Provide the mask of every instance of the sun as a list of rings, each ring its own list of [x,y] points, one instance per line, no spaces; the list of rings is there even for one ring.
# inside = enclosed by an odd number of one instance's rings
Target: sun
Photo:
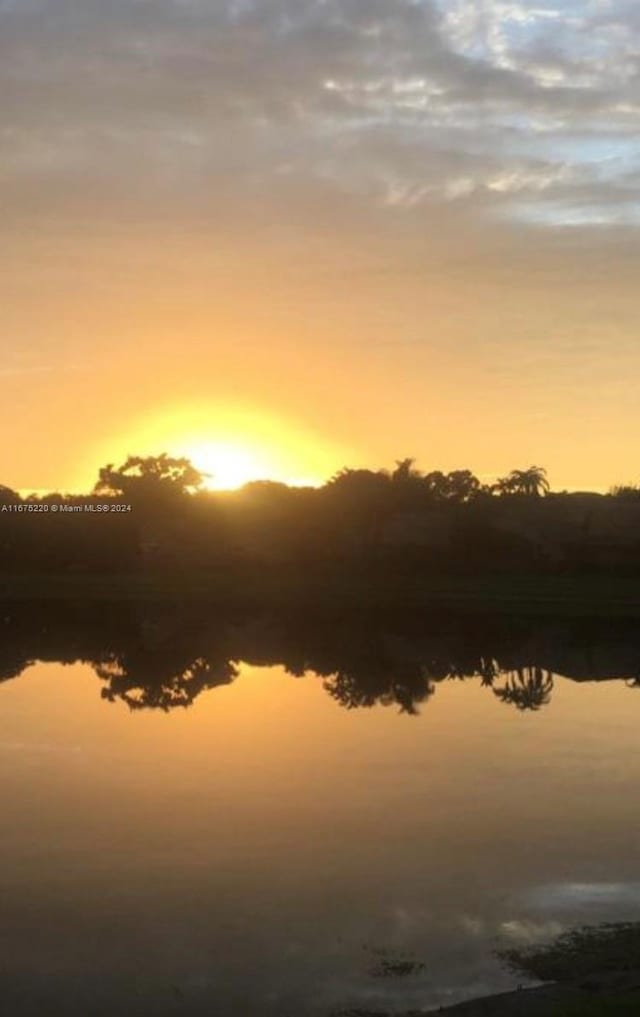
[[[268,461],[268,456],[263,452],[240,441],[217,440],[188,442],[179,448],[180,453],[188,458],[204,476],[203,486],[212,490],[230,490],[238,488],[253,480],[270,479],[274,471],[274,465]]]

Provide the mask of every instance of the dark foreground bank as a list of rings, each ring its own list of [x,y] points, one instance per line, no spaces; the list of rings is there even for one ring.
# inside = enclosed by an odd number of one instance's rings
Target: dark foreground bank
[[[433,1011],[413,1011],[395,1017],[419,1017],[420,1013],[437,1013],[453,1017],[629,1017],[640,1013],[640,923],[617,923],[575,929],[561,935],[553,942],[528,948],[505,951],[498,955],[516,974],[528,979],[537,978],[542,984],[475,999]],[[379,1011],[345,1010],[340,1017],[392,1017]]]
[[[635,576],[623,575],[460,575],[450,574],[422,575],[400,571],[300,570],[296,568],[255,566],[218,570],[163,571],[155,573],[25,574],[0,573],[0,600],[33,600],[132,601],[136,602],[205,599],[210,602],[243,607],[301,604],[324,607],[386,607],[393,609],[442,607],[473,611],[499,611],[503,613],[549,615],[568,617],[640,618],[640,583]]]
[[[640,1013],[640,971],[636,970],[615,975],[596,973],[589,979],[519,990],[474,1000],[435,1011],[448,1017],[631,1017]]]

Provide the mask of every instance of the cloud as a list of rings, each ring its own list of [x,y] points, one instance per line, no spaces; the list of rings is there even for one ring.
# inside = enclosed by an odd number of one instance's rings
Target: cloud
[[[98,209],[102,202],[155,217],[272,206],[274,217],[293,206],[308,216],[323,215],[334,201],[339,214],[357,206],[392,215],[405,209],[449,212],[463,205],[468,216],[556,227],[570,223],[615,224],[640,220],[636,137],[640,119],[640,48],[637,6],[613,0],[542,0],[534,5],[494,0],[219,0],[5,0],[0,5],[0,141],[3,153],[0,187],[17,220],[75,208]]]

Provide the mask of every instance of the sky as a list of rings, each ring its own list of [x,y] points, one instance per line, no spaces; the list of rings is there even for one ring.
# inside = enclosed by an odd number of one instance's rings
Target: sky
[[[86,490],[102,465],[134,453],[192,453],[228,482],[258,473],[296,481],[322,480],[344,465],[388,466],[409,455],[424,469],[470,468],[485,479],[534,463],[546,466],[554,489],[606,489],[611,483],[640,481],[634,439],[639,430],[640,306],[640,5],[634,0],[541,0],[531,3],[454,0],[0,0],[0,307],[0,482],[16,488]]]

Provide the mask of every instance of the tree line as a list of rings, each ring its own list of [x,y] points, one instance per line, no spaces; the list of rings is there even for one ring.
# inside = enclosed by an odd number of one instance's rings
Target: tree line
[[[640,491],[631,484],[613,489],[607,496],[551,491],[546,469],[536,465],[513,470],[491,483],[484,483],[469,469],[421,472],[412,458],[398,459],[392,469],[342,468],[321,487],[293,487],[269,480],[253,481],[234,491],[213,491],[206,488],[205,477],[187,458],[160,456],[130,456],[121,464],[102,467],[92,492],[82,496],[54,492],[24,497],[10,487],[0,486],[0,572],[121,572],[217,569],[288,564],[308,569],[332,565],[345,569],[409,570],[567,569],[607,565],[640,568],[640,543],[616,551],[613,543],[593,542],[591,521],[601,501],[616,506],[640,504]]]
[[[546,469],[536,465],[523,469],[515,469],[492,483],[483,484],[468,468],[449,472],[435,471],[423,473],[417,469],[413,457],[396,461],[394,470],[356,469],[345,467],[333,475],[325,486],[335,489],[361,489],[364,495],[368,489],[392,487],[412,489],[436,500],[463,503],[482,496],[515,496],[538,497],[549,493],[550,489]],[[139,499],[148,495],[154,498],[179,495],[194,495],[202,490],[206,476],[185,457],[172,457],[165,453],[158,456],[130,456],[118,467],[111,463],[99,470],[98,479],[91,492],[93,497],[121,497]],[[24,499],[13,489],[0,484],[0,503],[43,502],[66,498],[57,491],[41,495],[33,494]],[[265,480],[255,480],[244,485],[245,490],[287,488],[286,484]]]

